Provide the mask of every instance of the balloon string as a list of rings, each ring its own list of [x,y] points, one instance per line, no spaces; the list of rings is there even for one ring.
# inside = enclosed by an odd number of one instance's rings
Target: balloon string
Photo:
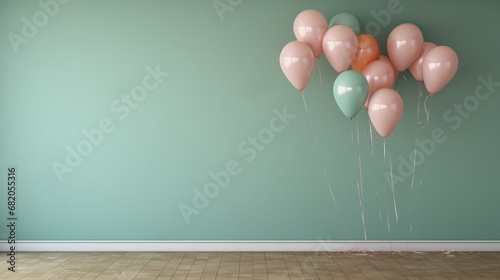
[[[387,193],[387,182],[388,181],[384,180],[385,184],[384,188],[385,192],[386,204],[386,218],[387,222],[388,238],[390,245],[390,250],[392,251],[391,233],[390,221],[389,214],[389,201]]]
[[[351,127],[352,125],[351,130],[351,138],[353,144],[354,142],[354,121],[353,123],[351,118]]]
[[[420,197],[421,188],[422,182],[423,181],[420,181],[419,186],[417,193],[417,197],[416,200],[418,201]]]
[[[373,144],[373,140],[372,125],[369,118],[368,119],[369,126],[370,138],[371,148],[372,156],[374,155]]]
[[[317,66],[318,64],[318,69],[320,80],[321,85],[323,85],[322,75],[321,72],[320,64],[320,60],[321,59],[317,58],[317,63],[318,61]]]
[[[363,228],[364,235],[365,239],[365,246],[367,249],[367,236],[365,218],[364,206],[362,190],[359,181],[357,181],[358,198],[360,206],[361,212],[361,217]],[[351,135],[353,146],[353,150],[356,157],[356,149],[354,148],[356,144],[354,141],[354,123],[351,118],[352,129],[351,131]],[[360,163],[360,155],[359,134],[359,124],[358,127],[357,133],[358,145],[358,159]],[[360,168],[360,177],[362,177],[362,172]],[[361,165],[358,166],[361,167]],[[359,123],[358,121],[357,124]]]
[[[419,86],[418,93],[419,96],[418,99],[416,123],[415,137],[417,140],[418,132],[418,128],[420,127],[424,127],[420,121],[419,122],[419,118],[420,108],[421,98],[423,94],[421,86],[422,86],[422,82],[419,82]],[[411,187],[413,190],[414,184],[415,175],[416,167],[416,143],[414,143],[414,152],[413,161],[412,176],[412,180]]]
[[[412,180],[411,187],[413,190],[414,184],[415,175],[416,165],[416,143],[414,146],[413,166],[412,175]]]
[[[302,96],[304,105],[307,115],[311,132],[314,138],[314,143],[317,144],[317,141],[313,126],[311,121],[308,109],[303,91],[301,91]],[[332,190],[331,184],[329,179],[325,168],[323,168],[325,177],[326,177],[327,182],[329,189],[335,208],[338,209],[337,206],[336,200]]]
[[[392,153],[390,153],[390,166],[391,180],[391,184],[393,200],[394,207],[395,213],[396,223],[399,224],[398,219],[398,213],[396,201],[395,197],[395,193],[393,177],[392,159]]]
[[[367,241],[367,237],[365,221],[364,214],[365,213],[364,208],[364,199],[363,182],[363,178],[362,167],[360,151],[360,142],[359,121],[359,115],[357,115],[356,118],[357,138],[358,152],[358,156],[359,172],[360,180],[358,184],[358,189],[360,201],[361,210],[362,214],[362,220],[364,232],[365,242]]]
[[[423,82],[419,82],[419,90],[418,94],[419,94],[417,106],[417,116],[416,118],[417,126],[423,126],[422,122],[420,122],[419,118],[420,114],[420,110],[421,98],[423,94],[421,87],[422,83]]]
[[[383,145],[384,155],[384,163],[386,160],[386,138],[384,137]]]
[[[399,77],[399,75],[397,79],[398,81],[398,85],[396,89],[395,90],[395,91],[399,91],[400,85],[401,85],[401,81]]]
[[[410,205],[410,222],[409,231],[411,234],[412,230],[412,208]]]
[[[424,103],[424,107],[427,118],[427,126],[429,122],[430,113],[430,109],[427,108],[427,101],[429,97],[432,97],[432,95],[428,95],[425,100]]]
[[[357,181],[358,193],[359,202],[361,210],[361,214],[363,229],[364,233],[365,247],[367,246],[367,235],[365,219],[364,210],[364,206],[362,200],[362,196],[361,194],[362,190],[360,189],[360,185]]]
[[[382,221],[382,216],[381,212],[380,201],[378,193],[378,190],[376,190],[376,196],[378,208],[378,212],[380,221]]]
[[[401,79],[398,77],[402,76],[406,82],[407,80],[407,79],[402,73],[400,76],[399,74],[397,79],[398,81],[398,85],[396,89],[395,90],[395,91],[399,91],[401,84]]]
[[[329,178],[327,174],[326,169],[324,169],[324,174],[327,180],[328,185],[329,189],[334,205],[336,209],[338,209],[337,206],[336,200],[334,195],[332,189]]]
[[[362,168],[360,152],[360,148],[359,123],[359,116],[356,117],[357,132],[357,136],[358,152],[358,159],[360,175],[360,184],[362,190],[363,188],[363,179]]]
[[[312,134],[314,139],[314,143],[317,143],[316,135],[312,124],[310,116],[306,102],[305,97],[303,91],[300,91],[302,95],[303,102],[306,112],[310,128]]]

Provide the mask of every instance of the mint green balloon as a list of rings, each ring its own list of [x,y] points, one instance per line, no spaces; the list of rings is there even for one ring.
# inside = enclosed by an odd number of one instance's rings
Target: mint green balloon
[[[333,17],[329,24],[329,28],[330,28],[335,25],[344,25],[349,27],[354,31],[356,35],[360,35],[360,24],[357,18],[352,14],[345,12],[343,12],[338,14]]]
[[[340,74],[336,79],[333,86],[333,95],[336,102],[341,110],[347,117],[351,119],[357,115],[359,111],[363,108],[364,104],[367,99],[369,91],[369,86],[367,81],[365,77],[360,73],[351,69]]]

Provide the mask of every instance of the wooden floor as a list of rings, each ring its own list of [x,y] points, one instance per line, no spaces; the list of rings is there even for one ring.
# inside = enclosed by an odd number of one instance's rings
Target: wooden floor
[[[33,253],[21,253],[17,253],[16,272],[7,271],[9,264],[2,260],[3,270],[0,274],[0,279],[162,279],[334,279],[500,279],[500,253],[481,253],[447,252],[425,253],[370,253],[366,254],[353,252],[347,253],[263,253],[179,252],[120,252],[110,253],[86,252],[73,253],[69,252]]]

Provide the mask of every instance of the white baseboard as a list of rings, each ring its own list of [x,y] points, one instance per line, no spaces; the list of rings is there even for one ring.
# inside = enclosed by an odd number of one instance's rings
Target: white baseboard
[[[353,250],[384,251],[418,251],[422,252],[437,251],[500,251],[500,240],[484,241],[366,241],[262,241],[39,241],[17,240],[14,248],[18,252],[85,252],[96,251],[100,252],[111,251],[162,251],[166,252],[185,251],[207,251],[242,252],[246,251],[261,252],[284,252],[288,251],[315,252],[339,252]],[[11,245],[4,241],[0,243],[0,251],[9,251]]]

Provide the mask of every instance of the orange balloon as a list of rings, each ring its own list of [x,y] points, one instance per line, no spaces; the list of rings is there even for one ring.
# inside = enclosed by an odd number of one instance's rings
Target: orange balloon
[[[362,34],[357,37],[358,41],[357,51],[353,60],[351,64],[351,68],[356,71],[362,72],[365,67],[370,63],[380,58],[380,48],[377,41],[372,35],[366,34]]]

